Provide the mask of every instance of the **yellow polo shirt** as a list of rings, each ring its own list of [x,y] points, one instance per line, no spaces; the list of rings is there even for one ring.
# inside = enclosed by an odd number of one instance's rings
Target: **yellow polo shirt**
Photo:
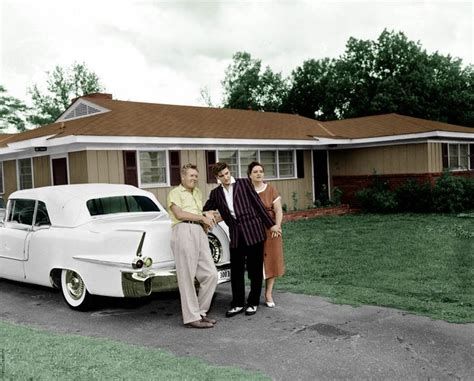
[[[202,193],[199,188],[195,187],[192,193],[187,190],[181,184],[170,191],[167,198],[167,208],[171,218],[173,226],[180,222],[173,213],[171,209],[171,205],[174,204],[182,209],[183,211],[195,214],[202,215],[203,208],[202,197]]]

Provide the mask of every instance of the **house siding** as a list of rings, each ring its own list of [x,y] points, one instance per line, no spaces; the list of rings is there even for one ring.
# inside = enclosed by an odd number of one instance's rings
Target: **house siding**
[[[124,174],[123,151],[113,150],[92,150],[86,152],[87,164],[87,182],[92,183],[97,183],[124,184]]]
[[[72,152],[68,154],[69,170],[69,179],[71,184],[79,184],[88,182],[87,157],[87,151],[81,151],[79,152]]]
[[[34,187],[41,187],[53,185],[51,183],[51,173],[50,156],[48,155],[46,156],[34,157],[33,160],[34,182]]]
[[[3,161],[4,186],[4,200],[6,201],[10,194],[17,190],[17,173],[16,160]]]
[[[389,174],[416,173],[424,173],[429,172],[429,148],[427,143],[421,144],[411,144],[353,149],[350,149],[330,152],[330,172],[332,176],[340,176],[371,175],[375,172],[380,175]],[[430,148],[434,151],[437,149]]]

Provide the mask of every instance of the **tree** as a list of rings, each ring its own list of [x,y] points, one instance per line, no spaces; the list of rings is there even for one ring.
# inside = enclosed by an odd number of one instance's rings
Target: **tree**
[[[334,68],[335,60],[326,58],[318,60],[311,59],[303,62],[302,66],[297,68],[292,72],[290,80],[290,87],[287,96],[284,100],[283,111],[296,114],[310,118],[316,118],[320,120],[337,119],[336,112],[338,95],[334,90]]]
[[[281,73],[275,73],[267,66],[262,74],[261,60],[252,58],[250,54],[246,52],[238,52],[234,54],[232,64],[227,68],[224,79],[222,83],[224,90],[224,97],[223,104],[224,108],[251,109],[262,111],[279,111],[281,107],[283,98],[286,96],[287,90],[286,80],[282,78]]]
[[[345,53],[334,64],[334,89],[339,95],[340,118],[346,118],[395,112],[401,114],[456,124],[474,126],[472,110],[474,110],[473,75],[472,65],[462,68],[462,61],[449,56],[443,56],[438,53],[428,54],[422,47],[420,43],[411,41],[401,32],[396,33],[384,30],[376,41],[367,41],[350,38],[347,44]]]
[[[74,63],[72,66],[65,68],[58,66],[51,72],[46,72],[48,76],[46,83],[46,91],[42,92],[36,83],[29,91],[34,105],[34,113],[29,117],[29,121],[36,125],[42,125],[52,123],[65,111],[70,104],[73,98],[92,93],[104,91],[104,87],[100,84],[98,76],[89,70],[84,63]]]
[[[0,85],[0,131],[3,132],[10,129],[14,128],[20,132],[26,130],[26,112],[28,111],[28,107],[23,102],[18,99],[11,96],[6,95],[7,91],[4,87]]]

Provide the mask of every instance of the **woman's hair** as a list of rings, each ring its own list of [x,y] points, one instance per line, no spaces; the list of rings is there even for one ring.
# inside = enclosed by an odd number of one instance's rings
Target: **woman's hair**
[[[256,161],[253,161],[248,165],[247,174],[249,177],[254,167],[259,166],[261,167],[264,172],[264,166],[260,163]]]
[[[225,169],[229,167],[228,166],[226,162],[218,162],[212,167],[212,171],[213,175],[217,177],[219,173],[220,172]]]

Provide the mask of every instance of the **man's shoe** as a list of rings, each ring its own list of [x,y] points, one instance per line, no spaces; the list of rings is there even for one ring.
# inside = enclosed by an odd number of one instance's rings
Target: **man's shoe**
[[[215,326],[209,322],[204,322],[206,321],[198,320],[200,321],[195,321],[185,324],[185,327],[190,328],[211,328]]]
[[[226,312],[226,317],[232,317],[244,311],[244,307],[234,307],[232,308]]]
[[[245,311],[245,315],[254,315],[257,311],[257,306],[253,306],[249,305],[246,309]]]
[[[213,325],[217,323],[217,320],[215,319],[210,318],[206,316],[201,315],[201,321],[206,322],[213,324]]]

